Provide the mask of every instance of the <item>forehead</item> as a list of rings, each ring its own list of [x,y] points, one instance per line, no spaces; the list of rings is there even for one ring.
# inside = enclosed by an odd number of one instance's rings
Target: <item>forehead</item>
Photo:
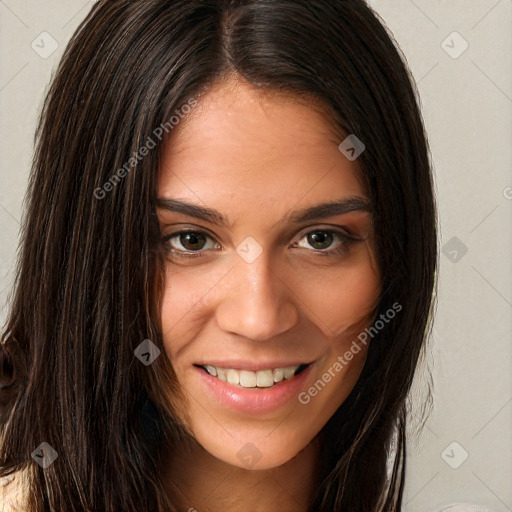
[[[289,96],[259,92],[244,83],[228,82],[211,88],[188,117],[183,119],[171,132],[162,149],[158,197],[176,197],[203,202],[210,206],[229,200],[232,206],[235,196],[244,200],[239,206],[271,207],[276,210],[291,208],[299,202],[308,204],[314,201],[366,195],[357,161],[350,161],[337,149],[342,140],[316,103],[309,105],[305,99],[299,101]]]

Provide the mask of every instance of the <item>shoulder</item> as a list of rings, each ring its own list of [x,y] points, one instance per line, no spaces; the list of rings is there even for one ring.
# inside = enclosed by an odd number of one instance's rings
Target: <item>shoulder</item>
[[[0,478],[0,511],[5,512],[23,512],[24,497],[26,486],[24,479],[24,475],[20,470],[12,475]]]

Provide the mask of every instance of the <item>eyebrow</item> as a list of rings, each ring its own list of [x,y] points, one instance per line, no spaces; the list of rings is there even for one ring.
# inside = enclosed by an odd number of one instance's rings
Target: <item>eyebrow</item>
[[[297,224],[305,222],[319,220],[357,211],[367,212],[371,213],[372,209],[369,201],[361,197],[356,196],[347,198],[327,202],[309,207],[297,210],[288,214],[281,222],[289,222]],[[215,225],[230,228],[233,226],[224,215],[218,211],[214,209],[179,200],[167,198],[157,198],[157,207],[161,209],[182,214],[209,222]]]

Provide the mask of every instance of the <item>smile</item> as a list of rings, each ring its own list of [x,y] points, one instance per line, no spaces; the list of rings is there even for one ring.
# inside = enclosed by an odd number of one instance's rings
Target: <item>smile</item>
[[[314,376],[313,372],[315,367],[314,362],[307,364],[297,364],[289,366],[277,366],[265,369],[264,365],[262,367],[250,369],[249,363],[243,364],[230,363],[234,366],[244,366],[244,369],[230,368],[227,361],[223,364],[217,361],[215,366],[208,364],[194,364],[200,393],[204,393],[208,399],[210,404],[238,411],[238,413],[254,415],[271,414],[276,414],[285,407],[291,407],[297,403],[298,394],[305,389]]]
[[[297,365],[272,369],[267,369],[256,371],[217,367],[210,365],[202,366],[202,368],[212,376],[220,380],[239,387],[246,388],[269,388],[280,382],[291,378],[300,373],[307,368],[308,364]]]

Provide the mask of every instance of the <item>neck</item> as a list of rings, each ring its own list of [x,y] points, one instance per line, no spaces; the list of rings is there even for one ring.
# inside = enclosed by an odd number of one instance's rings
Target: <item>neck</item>
[[[169,491],[172,501],[180,512],[206,512],[210,511],[237,512],[248,509],[252,512],[275,512],[292,511],[297,512],[306,511],[320,483],[319,478],[321,473],[319,444],[316,437],[310,444],[289,461],[279,467],[266,470],[249,470],[236,467],[221,461],[207,452],[196,441],[191,440],[190,445],[174,449],[171,456],[167,458],[168,464],[165,478],[169,485]]]

